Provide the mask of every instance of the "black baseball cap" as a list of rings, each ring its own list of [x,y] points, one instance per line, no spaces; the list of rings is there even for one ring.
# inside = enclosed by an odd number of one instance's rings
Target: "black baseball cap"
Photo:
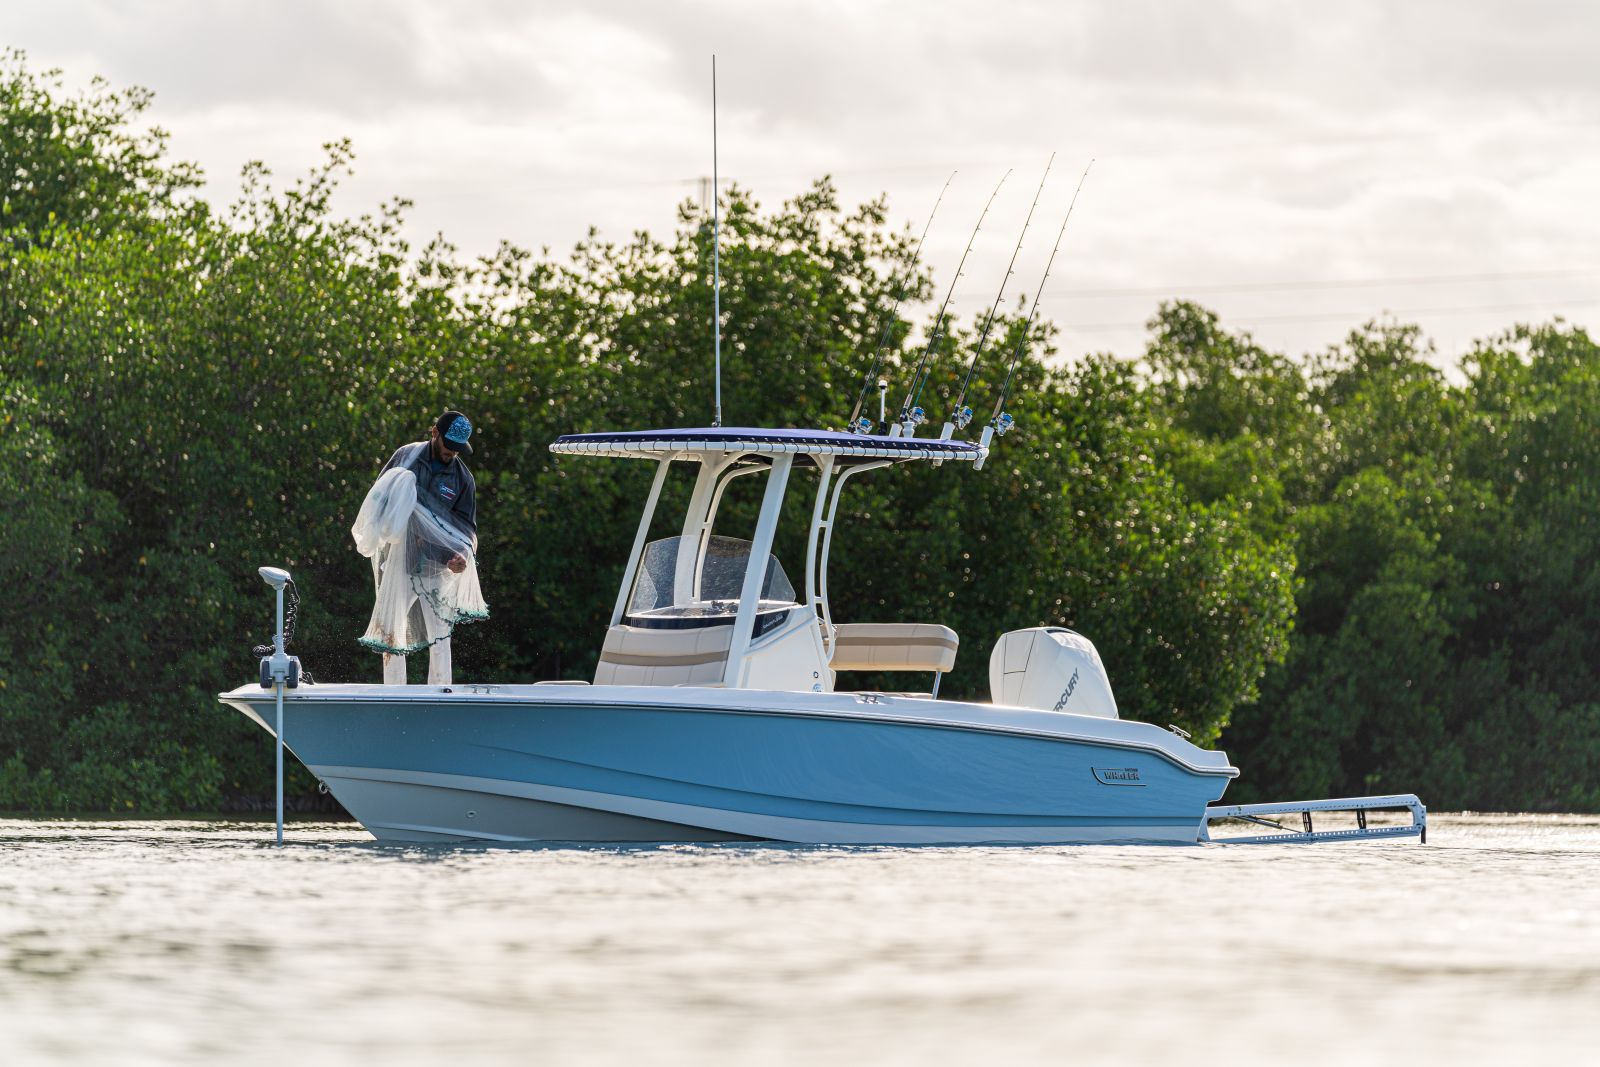
[[[473,427],[470,421],[463,413],[453,410],[447,410],[438,418],[434,424],[440,435],[442,446],[454,452],[471,454],[473,450],[469,442]]]

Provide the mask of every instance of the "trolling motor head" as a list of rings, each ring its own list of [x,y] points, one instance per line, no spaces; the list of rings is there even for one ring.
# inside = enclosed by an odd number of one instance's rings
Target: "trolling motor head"
[[[262,688],[273,688],[281,684],[291,689],[298,687],[302,671],[298,657],[288,656],[285,652],[286,639],[285,635],[283,594],[286,586],[292,585],[292,579],[288,571],[277,567],[266,566],[258,568],[258,575],[277,592],[276,627],[270,654],[260,659],[260,684]],[[269,651],[268,647],[258,647],[257,653]],[[291,616],[295,606],[291,603]]]

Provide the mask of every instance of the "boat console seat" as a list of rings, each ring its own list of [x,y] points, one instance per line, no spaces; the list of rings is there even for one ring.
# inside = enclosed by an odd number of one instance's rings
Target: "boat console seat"
[[[954,668],[959,642],[957,635],[951,628],[937,624],[883,624],[856,623],[836,625],[830,667],[837,671],[929,671],[943,674]]]
[[[716,626],[681,629],[664,629],[620,624],[609,627],[602,649],[594,681],[598,685],[677,686],[713,686],[723,684],[733,630],[733,626]]]

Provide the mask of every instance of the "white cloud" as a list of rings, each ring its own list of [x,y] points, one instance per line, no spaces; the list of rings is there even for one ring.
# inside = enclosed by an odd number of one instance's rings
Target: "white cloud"
[[[614,236],[671,226],[674,207],[710,169],[709,54],[719,53],[722,171],[771,204],[831,171],[849,201],[888,191],[898,218],[919,225],[950,167],[963,170],[929,239],[928,260],[948,278],[984,198],[1007,165],[1017,167],[979,240],[957,303],[966,314],[989,305],[1048,152],[1061,151],[1010,292],[1031,291],[1080,170],[1098,156],[1058,264],[1046,312],[1068,326],[1067,345],[1136,353],[1155,294],[1074,300],[1073,290],[1330,278],[1361,279],[1599,269],[1600,70],[1589,54],[1600,35],[1600,6],[1583,3],[1119,3],[785,3],[440,4],[414,0],[221,4],[190,0],[138,3],[65,0],[0,9],[0,38],[84,82],[93,74],[156,89],[155,120],[173,131],[175,152],[207,167],[214,199],[231,200],[239,166],[258,156],[287,176],[316,162],[323,140],[353,137],[359,168],[339,202],[360,212],[395,194],[413,197],[416,237],[442,230],[467,251],[486,251],[503,238],[561,253],[592,223]],[[1205,301],[1292,351],[1318,348],[1379,309],[1532,306],[1527,310],[1417,314],[1450,357],[1476,333],[1565,309],[1578,321],[1593,320],[1599,275],[1441,282],[1344,289],[1212,293]]]

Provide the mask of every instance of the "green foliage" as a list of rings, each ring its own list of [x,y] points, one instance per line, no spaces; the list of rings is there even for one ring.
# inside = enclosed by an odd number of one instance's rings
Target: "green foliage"
[[[1600,803],[1600,631],[1596,627],[1600,530],[1594,517],[1600,502],[1600,349],[1580,330],[1562,325],[1517,329],[1483,344],[1464,362],[1462,383],[1450,385],[1415,328],[1373,324],[1309,364],[1299,427],[1278,431],[1304,446],[1287,449],[1266,473],[1283,487],[1283,526],[1293,537],[1301,564],[1294,639],[1284,663],[1269,668],[1257,702],[1240,707],[1224,739],[1247,770],[1238,792],[1246,797],[1416,791],[1437,807],[1594,811]],[[1254,441],[1248,422],[1232,434],[1222,425],[1210,436],[1177,432],[1175,447],[1206,456]],[[1236,394],[1262,390],[1259,369],[1245,369]]]
[[[254,567],[270,560],[293,568],[304,597],[296,651],[323,679],[375,678],[377,661],[354,643],[371,606],[370,568],[350,546],[348,527],[379,464],[447,405],[473,413],[485,587],[495,615],[456,642],[459,675],[521,681],[590,675],[649,465],[552,457],[545,446],[560,432],[707,423],[711,237],[705,216],[685,205],[671,237],[583,241],[564,262],[510,247],[470,262],[439,240],[416,252],[405,240],[403,200],[355,221],[335,217],[329,202],[351,150],[333,143],[322,168],[283,188],[256,165],[226,212],[189,199],[198,174],[164,159],[164,136],[132,132],[149,94],[101,86],[74,99],[8,52],[0,68],[0,188],[6,214],[0,264],[0,572],[14,603],[0,619],[0,808],[165,811],[244,803],[270,789],[266,737],[214,697],[253,673],[269,610]],[[839,621],[940,620],[955,627],[966,646],[945,693],[984,697],[989,645],[1002,631],[1045,622],[1082,629],[1101,647],[1125,713],[1226,742],[1257,794],[1419,789],[1435,805],[1600,808],[1595,507],[1600,358],[1585,334],[1562,326],[1519,330],[1482,346],[1450,385],[1410,327],[1372,327],[1305,365],[1264,350],[1196,306],[1162,308],[1141,366],[1097,357],[1056,365],[1047,326],[1019,368],[1014,430],[984,470],[900,469],[857,478],[845,495],[829,585]],[[848,412],[898,279],[910,271],[913,302],[933,290],[881,200],[846,211],[827,180],[771,211],[734,189],[723,218],[724,416],[728,424],[839,425]],[[957,322],[922,401],[939,420],[976,337]],[[981,401],[1025,323],[1003,316],[973,396]],[[916,323],[892,320],[886,376],[904,381]],[[757,495],[735,484],[718,525],[753,526]],[[779,527],[778,556],[799,571],[803,520]]]
[[[198,185],[199,173],[193,166],[164,161],[167,134],[159,128],[135,130],[135,123],[151,104],[151,94],[143,89],[114,90],[97,78],[88,93],[72,98],[64,94],[59,71],[30,72],[24,52],[0,49],[0,162],[0,234],[14,246],[48,241],[61,230],[101,235],[142,227],[149,216],[162,216],[196,206],[179,200],[179,194]]]

